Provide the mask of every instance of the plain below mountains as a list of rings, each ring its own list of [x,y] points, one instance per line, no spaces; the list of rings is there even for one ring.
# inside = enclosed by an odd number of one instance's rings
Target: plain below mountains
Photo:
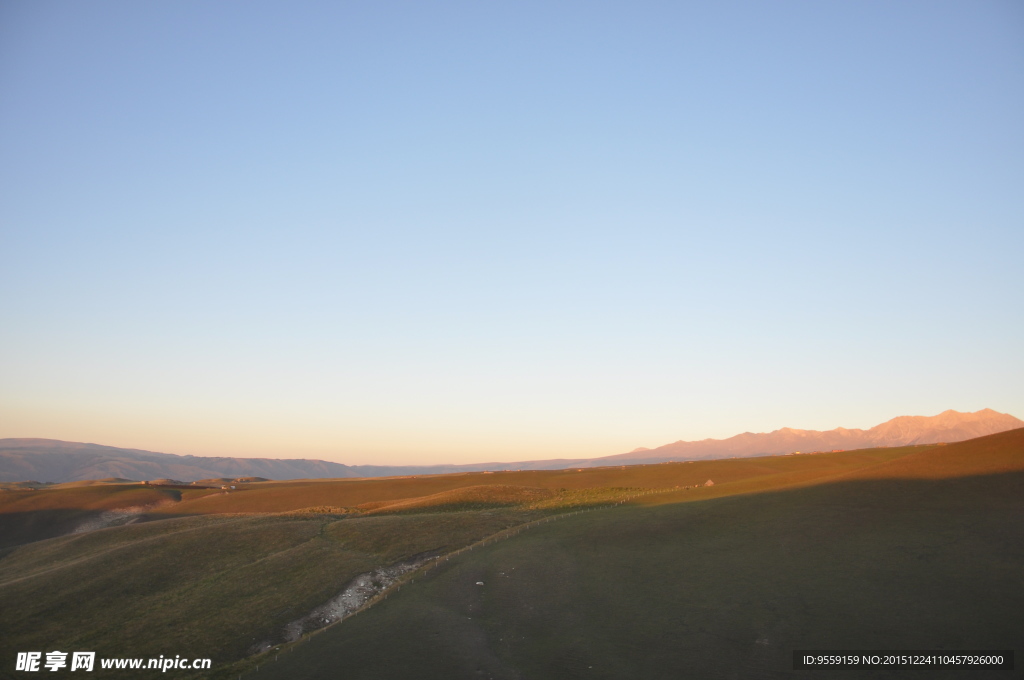
[[[485,463],[465,465],[398,466],[347,465],[320,460],[213,457],[170,454],[44,439],[0,439],[0,482],[32,481],[54,483],[117,478],[125,480],[177,479],[185,482],[215,478],[263,477],[275,480],[372,477],[508,470],[581,468],[800,453],[955,442],[1024,427],[1024,421],[988,408],[970,414],[949,410],[935,416],[901,416],[866,430],[839,428],[827,431],[802,430],[785,428],[768,433],[745,433],[721,440],[679,441],[656,448],[591,459],[560,459],[505,463]]]

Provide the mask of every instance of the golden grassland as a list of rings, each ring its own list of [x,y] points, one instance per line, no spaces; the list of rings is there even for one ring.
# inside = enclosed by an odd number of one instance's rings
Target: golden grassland
[[[0,492],[6,550],[0,553],[0,656],[6,664],[17,650],[86,649],[108,656],[192,655],[214,658],[214,678],[253,671],[284,677],[321,677],[333,663],[351,677],[540,677],[669,677],[672,664],[704,664],[705,677],[720,677],[699,650],[706,649],[738,659],[730,672],[747,678],[764,664],[781,664],[780,648],[800,641],[878,643],[867,633],[870,610],[877,630],[895,631],[905,624],[926,631],[912,642],[960,641],[943,627],[940,606],[921,603],[948,587],[961,593],[949,601],[959,619],[992,637],[1016,620],[1006,613],[1006,603],[1021,604],[1021,569],[1024,429],[951,445],[621,467],[361,479],[239,483],[235,490],[99,485]],[[267,656],[250,657],[253,646],[339,593],[354,576],[422,554],[451,555],[471,544],[477,547],[416,578],[416,585],[295,647],[270,667]],[[80,522],[113,510],[144,506],[137,523],[64,536]],[[995,608],[995,623],[981,626],[978,607]],[[512,535],[508,530],[545,518],[561,518]],[[901,614],[884,615],[885,598],[900,604]],[[985,594],[1007,586],[1010,596],[997,601]],[[479,541],[498,535],[509,538],[484,546]]]
[[[882,451],[874,462],[812,484],[798,467],[780,471],[794,483],[778,484],[779,477],[739,478],[703,490],[700,501],[677,492],[643,496],[633,505],[575,515],[469,553],[421,576],[413,587],[347,622],[325,630],[276,658],[264,657],[257,676],[250,662],[225,670],[246,671],[243,677],[309,679],[343,672],[345,678],[761,678],[909,677],[908,672],[792,671],[794,649],[1019,649],[1024,613],[1024,429],[930,450]],[[935,678],[963,678],[963,669],[932,669],[914,674]]]
[[[104,512],[132,507],[155,507],[164,503],[175,502],[181,498],[178,491],[138,485],[106,484],[100,485],[26,490],[22,489],[0,491],[0,550],[0,556],[6,548],[72,532],[88,520],[96,518]]]

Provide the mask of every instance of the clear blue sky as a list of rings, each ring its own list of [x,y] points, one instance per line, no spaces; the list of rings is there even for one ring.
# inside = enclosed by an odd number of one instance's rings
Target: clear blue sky
[[[663,443],[779,428],[868,427],[895,416],[989,407],[1024,417],[1024,8],[1018,0],[815,2],[94,2],[5,0],[0,15],[0,437],[46,437],[192,454],[318,457],[350,463],[456,462],[606,455]]]

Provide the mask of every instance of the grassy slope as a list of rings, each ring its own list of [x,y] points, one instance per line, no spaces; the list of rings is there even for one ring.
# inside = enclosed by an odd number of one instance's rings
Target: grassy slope
[[[795,484],[778,491],[741,478],[699,492],[722,497],[687,503],[667,503],[671,494],[646,497],[647,507],[621,507],[567,518],[462,557],[418,580],[415,587],[320,635],[259,670],[262,678],[434,678],[618,678],[899,677],[911,674],[789,671],[793,648],[1018,648],[1024,624],[1024,429],[875,462],[820,485]],[[931,670],[912,677],[962,677],[965,672]],[[730,484],[749,493],[726,497]]]
[[[190,515],[285,512],[308,507],[354,508],[374,503],[379,508],[401,502],[409,509],[428,510],[430,505],[471,506],[472,501],[454,492],[484,485],[498,487],[520,486],[530,490],[573,491],[620,488],[664,489],[702,484],[709,478],[715,480],[717,487],[679,493],[675,500],[710,497],[738,492],[745,488],[758,489],[819,480],[921,450],[912,448],[884,449],[806,456],[788,456],[576,470],[481,473],[395,478],[296,481],[237,484],[238,489],[229,493],[203,488],[168,489],[118,484],[84,485],[61,485],[36,491],[18,490],[0,492],[0,549],[66,534],[103,511],[131,506],[163,504],[145,515],[148,520]],[[563,493],[555,506],[570,500]],[[490,505],[508,504],[497,498]]]
[[[244,655],[253,644],[273,636],[283,626],[334,596],[356,575],[425,551],[450,551],[523,521],[523,513],[515,510],[341,519],[318,515],[223,516],[190,517],[133,525],[43,541],[21,548],[0,562],[0,596],[4,605],[0,623],[0,677],[17,650],[92,650],[103,656],[150,656],[182,654],[214,658],[219,665]]]
[[[353,575],[426,551],[449,551],[544,512],[606,502],[638,488],[669,490],[630,501],[656,507],[604,510],[550,524],[456,562],[450,574],[472,567],[479,554],[505,550],[541,572],[534,580],[539,598],[547,586],[560,614],[601,621],[602,609],[580,612],[576,597],[601,604],[601,596],[577,590],[575,573],[589,573],[615,553],[625,573],[593,571],[598,593],[614,593],[667,549],[666,560],[686,562],[690,549],[680,554],[662,545],[666,535],[692,534],[709,508],[742,501],[730,519],[718,519],[722,536],[768,512],[741,504],[784,496],[762,493],[785,488],[804,494],[822,482],[873,473],[922,456],[953,456],[952,475],[962,463],[953,446],[860,451],[812,456],[793,456],[567,471],[538,471],[384,479],[246,484],[230,494],[197,489],[165,490],[110,486],[4,494],[0,498],[0,511],[35,503],[33,512],[95,512],[179,494],[180,500],[149,513],[150,522],[43,541],[15,549],[0,560],[0,596],[5,606],[0,619],[0,659],[24,649],[92,649],[107,655],[186,654],[213,657],[219,666],[244,654],[250,646],[337,593]],[[414,662],[417,645],[443,642],[452,650],[468,643],[462,633],[424,638],[421,633],[400,636],[368,627],[401,646],[393,663]],[[362,505],[377,515],[345,518],[307,513],[245,516],[236,513],[285,512],[315,506],[349,508]],[[398,599],[432,610],[435,592],[418,584]],[[529,649],[525,655],[537,665],[526,675],[543,677],[551,653]],[[982,456],[989,471],[1012,468],[1013,456],[997,465],[998,448]],[[372,627],[381,613],[371,610],[343,625]],[[454,668],[432,648],[431,667],[467,671],[460,660]],[[665,574],[652,569],[646,577],[662,584],[647,594],[661,601]],[[627,588],[620,609],[635,612],[636,593]],[[558,635],[540,627],[537,640],[560,646]],[[499,630],[508,603],[493,610]],[[664,626],[653,605],[652,632]],[[366,662],[363,677],[377,677],[378,669]],[[528,601],[514,589],[506,596],[514,602]],[[716,486],[687,489],[712,478]],[[707,567],[715,571],[729,566],[721,561]],[[791,508],[792,501],[775,501],[779,508]],[[373,659],[357,649],[352,658]],[[405,623],[391,621],[400,633]],[[564,566],[573,578],[557,573]],[[789,540],[799,547],[800,535]]]
[[[610,487],[660,489],[701,484],[711,478],[717,484],[756,480],[758,489],[823,479],[921,451],[926,447],[905,447],[802,456],[781,456],[741,459],[571,470],[480,473],[393,478],[294,481],[240,485],[237,492],[215,494],[163,509],[166,514],[262,512],[281,512],[312,506],[356,507],[368,503],[414,499],[479,485],[516,486],[553,490],[575,490]],[[734,491],[708,491],[710,496]]]
[[[110,484],[64,488],[51,488],[36,490],[9,490],[0,492],[0,549],[69,533],[88,519],[96,517],[104,511],[135,506],[144,506],[177,501],[180,497],[180,492],[133,485]]]

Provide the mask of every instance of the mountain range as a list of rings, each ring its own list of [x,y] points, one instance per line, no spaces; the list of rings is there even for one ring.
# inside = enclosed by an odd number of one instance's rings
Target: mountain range
[[[723,440],[679,441],[656,448],[605,457],[605,461],[654,462],[774,455],[797,452],[808,452],[902,446],[943,442],[951,443],[1022,427],[1024,422],[1014,416],[997,412],[990,408],[971,413],[964,413],[948,410],[935,416],[901,416],[866,430],[840,428],[824,431],[784,428],[768,433],[744,433]]]
[[[841,428],[825,431],[784,428],[767,433],[744,433],[722,440],[679,441],[651,449],[638,449],[628,453],[588,459],[558,459],[517,462],[456,465],[401,466],[346,465],[322,460],[213,457],[171,454],[45,439],[0,439],[0,482],[32,481],[56,483],[113,478],[136,480],[174,479],[186,482],[214,478],[263,477],[276,480],[297,479],[394,476],[522,469],[556,469],[744,457],[961,441],[1023,427],[1024,421],[988,408],[970,414],[949,410],[935,416],[901,416],[866,430]]]

